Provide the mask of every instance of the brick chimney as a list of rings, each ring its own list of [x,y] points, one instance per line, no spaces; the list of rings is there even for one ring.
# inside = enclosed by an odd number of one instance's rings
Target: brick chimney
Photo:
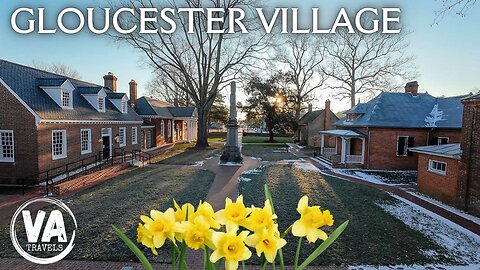
[[[104,81],[104,87],[109,89],[114,92],[117,92],[117,78],[112,72],[108,72],[108,74],[103,77]]]
[[[414,96],[417,96],[418,94],[418,86],[419,86],[417,81],[411,81],[413,82],[408,82],[405,86],[405,93],[410,93]]]
[[[136,106],[137,94],[138,85],[136,81],[132,79],[129,83],[130,101],[131,106],[134,107]]]
[[[332,128],[331,123],[331,102],[328,98],[325,102],[325,111],[324,109],[325,117],[325,130],[330,130]]]
[[[308,112],[312,112],[313,108],[313,106],[314,105],[310,104],[308,106]]]

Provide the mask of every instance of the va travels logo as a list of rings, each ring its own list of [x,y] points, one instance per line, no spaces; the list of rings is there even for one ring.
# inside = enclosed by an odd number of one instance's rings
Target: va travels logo
[[[75,232],[77,228],[77,223],[71,210],[61,201],[54,198],[34,198],[22,204],[13,215],[10,226],[10,234],[12,242],[15,248],[20,255],[31,262],[39,264],[50,264],[59,261],[69,254],[74,246]],[[40,208],[45,210],[38,210],[35,219],[31,213]]]

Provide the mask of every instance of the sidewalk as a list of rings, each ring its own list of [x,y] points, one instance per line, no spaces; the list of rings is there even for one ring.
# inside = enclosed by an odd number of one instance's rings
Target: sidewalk
[[[387,185],[377,184],[361,180],[357,178],[343,175],[336,173],[316,162],[310,160],[310,157],[301,152],[294,144],[290,144],[293,154],[300,158],[304,158],[308,162],[312,164],[318,168],[322,170],[323,175],[329,176],[341,179],[355,183],[370,186],[376,188],[385,192],[393,194],[403,198],[416,204],[434,213],[455,223],[464,228],[469,230],[475,234],[480,235],[480,225],[470,220],[422,199],[416,196],[414,196],[399,187]]]

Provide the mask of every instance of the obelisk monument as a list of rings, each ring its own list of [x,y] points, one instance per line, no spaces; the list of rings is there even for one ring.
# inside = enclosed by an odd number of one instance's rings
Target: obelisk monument
[[[230,112],[229,119],[227,125],[227,141],[222,155],[220,159],[221,163],[225,164],[226,163],[242,163],[243,159],[240,150],[238,136],[238,130],[236,100],[236,82],[231,82],[230,107]]]

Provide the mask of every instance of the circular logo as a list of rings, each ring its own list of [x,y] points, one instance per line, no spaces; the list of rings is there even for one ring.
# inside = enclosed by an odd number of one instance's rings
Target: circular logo
[[[67,256],[74,246],[75,232],[77,228],[77,222],[72,212],[67,205],[58,199],[46,197],[47,198],[35,198],[27,201],[20,206],[13,215],[10,226],[10,234],[13,245],[19,254],[26,259],[31,262],[39,264],[49,264],[57,262]],[[29,209],[40,209],[38,210],[35,219]],[[23,227],[17,221],[18,217],[23,217]],[[42,208],[46,205],[50,205],[45,212]],[[66,230],[68,226],[71,230]],[[70,219],[66,219],[69,215]],[[37,204],[36,208],[33,206]]]

